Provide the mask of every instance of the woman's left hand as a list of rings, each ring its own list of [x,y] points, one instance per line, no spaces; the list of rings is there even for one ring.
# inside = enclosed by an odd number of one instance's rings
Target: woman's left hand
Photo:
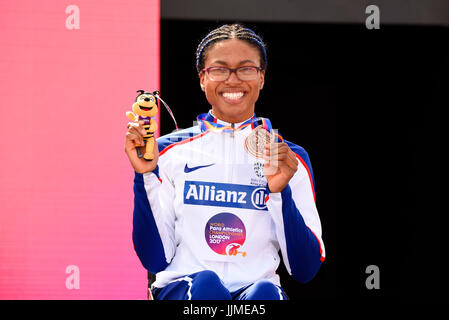
[[[279,143],[271,143],[266,145],[264,157],[265,163],[264,170],[265,168],[265,175],[268,183],[268,187],[271,192],[281,192],[286,186],[297,170],[298,166],[298,161],[295,155],[288,145],[284,142]]]

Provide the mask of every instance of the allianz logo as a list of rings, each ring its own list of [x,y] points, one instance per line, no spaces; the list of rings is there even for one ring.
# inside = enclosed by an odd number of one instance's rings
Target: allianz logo
[[[230,207],[260,210],[267,210],[265,202],[265,198],[268,193],[265,187],[235,184],[215,183],[199,181],[185,181],[184,194],[184,204]]]

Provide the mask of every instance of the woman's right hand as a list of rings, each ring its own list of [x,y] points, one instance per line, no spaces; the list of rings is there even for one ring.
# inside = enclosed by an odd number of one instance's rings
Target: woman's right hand
[[[141,153],[144,154],[145,152],[144,135],[146,135],[146,131],[143,127],[144,121],[140,121],[128,122],[128,129],[126,133],[125,148],[125,152],[127,155],[134,170],[139,173],[144,173],[153,171],[156,168],[159,154],[158,149],[158,145],[155,138],[154,141],[154,145],[153,150],[154,158],[152,161],[148,161],[143,158],[139,158],[137,152],[137,148],[141,148]]]

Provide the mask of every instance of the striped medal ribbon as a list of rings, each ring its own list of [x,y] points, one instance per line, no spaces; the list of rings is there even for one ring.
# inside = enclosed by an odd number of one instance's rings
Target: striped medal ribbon
[[[237,128],[212,122],[204,120],[200,120],[204,130],[216,132],[234,132],[239,131],[251,125],[252,130],[250,134],[245,138],[244,145],[245,150],[251,155],[257,158],[263,158],[263,153],[265,149],[265,144],[270,143],[277,142],[285,140],[272,128],[271,122],[268,118],[256,117],[258,118],[253,118],[244,123]]]

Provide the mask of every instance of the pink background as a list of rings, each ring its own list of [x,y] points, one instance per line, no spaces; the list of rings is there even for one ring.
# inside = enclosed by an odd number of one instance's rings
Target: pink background
[[[158,0],[77,0],[65,1],[5,0],[0,2],[0,194],[0,299],[146,299],[146,272],[135,254],[132,243],[133,171],[123,150],[127,119],[124,112],[130,110],[138,89],[159,90],[159,28],[160,12]],[[80,29],[66,29],[66,7],[74,4],[80,8]],[[66,288],[66,268],[69,264],[79,266],[80,289]]]

